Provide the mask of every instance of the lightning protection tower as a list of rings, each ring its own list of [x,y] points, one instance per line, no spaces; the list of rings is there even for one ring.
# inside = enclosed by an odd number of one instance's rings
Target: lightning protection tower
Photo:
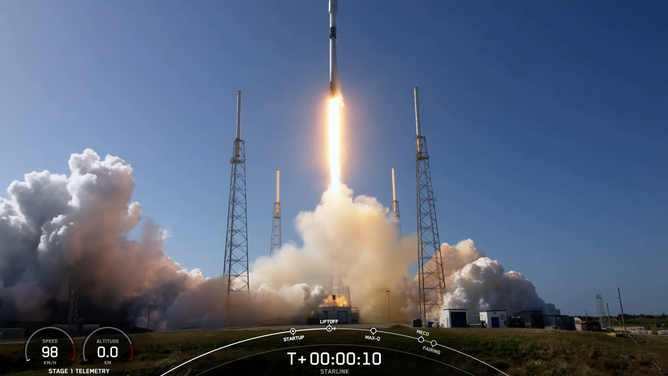
[[[71,292],[70,296],[69,305],[68,324],[72,325],[72,326],[77,324],[78,316],[78,291],[74,288]]]
[[[414,92],[416,131],[416,180],[418,243],[419,306],[422,322],[436,322],[442,310],[443,295],[445,290],[444,272],[442,258],[440,251],[440,243],[430,169],[426,138],[421,132],[419,113],[418,88],[414,87]]]
[[[599,321],[601,325],[601,328],[605,329],[610,327],[609,315],[606,314],[606,311],[603,302],[602,296],[600,293],[596,295],[597,312],[599,316]]]
[[[227,303],[229,304],[230,293],[245,293],[248,297],[249,289],[248,250],[246,184],[245,147],[244,141],[240,138],[241,118],[241,99],[242,91],[238,91],[237,98],[236,136],[233,147],[233,156],[230,160],[231,166],[231,174],[226,237],[223,275],[227,276]]]
[[[276,201],[273,205],[272,226],[271,235],[270,256],[273,256],[274,252],[282,247],[282,236],[281,219],[280,196],[280,170],[276,170]]]
[[[395,173],[395,169],[392,168],[392,185],[393,195],[392,208],[391,217],[395,219],[395,222],[397,230],[398,237],[401,238],[402,234],[399,208],[399,204],[396,197]]]

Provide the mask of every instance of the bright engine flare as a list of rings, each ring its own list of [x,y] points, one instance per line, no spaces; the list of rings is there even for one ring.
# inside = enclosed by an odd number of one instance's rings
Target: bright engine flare
[[[337,97],[329,99],[329,154],[331,183],[331,190],[338,191],[340,180],[340,118],[339,113],[341,105],[341,99]]]
[[[349,307],[350,305],[345,296],[342,296],[344,295],[334,297],[333,295],[328,295],[324,302],[321,305],[321,307]]]

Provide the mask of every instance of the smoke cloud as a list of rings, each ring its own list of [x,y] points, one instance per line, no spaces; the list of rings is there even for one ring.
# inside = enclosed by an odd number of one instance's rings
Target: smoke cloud
[[[186,327],[206,327],[304,322],[326,298],[325,287],[333,274],[340,275],[350,288],[352,306],[359,308],[361,322],[387,322],[388,310],[393,322],[405,322],[419,315],[417,305],[418,285],[409,271],[416,261],[417,243],[415,235],[398,239],[395,228],[384,207],[376,199],[365,196],[354,197],[352,190],[342,185],[337,193],[326,191],[315,210],[300,213],[294,222],[304,246],[287,244],[271,258],[261,256],[251,265],[251,294],[231,294],[229,302],[224,298],[227,287],[224,278],[204,278],[200,270],[187,271],[163,252],[168,233],[149,222],[142,224],[140,240],[130,240],[128,234],[140,224],[142,212],[139,203],[130,201],[134,185],[131,166],[118,157],[108,156],[102,160],[93,150],[87,149],[81,154],[73,154],[69,159],[70,176],[55,174],[46,171],[26,174],[23,182],[14,181],[7,190],[11,199],[0,198],[0,296],[3,300],[2,319],[40,320],[60,318],[72,288],[79,291],[80,315],[89,322],[124,319],[143,327],[146,323],[147,306],[151,306],[151,328],[158,330]],[[516,272],[505,273],[500,263],[488,258],[468,239],[453,247],[443,243],[441,249],[446,277],[445,305],[450,308],[523,310],[544,305],[532,283]]]
[[[484,310],[505,310],[512,315],[522,310],[533,309],[541,310],[545,306],[545,302],[539,297],[533,284],[521,274],[514,271],[504,272],[504,268],[499,262],[486,257],[483,252],[475,248],[474,242],[470,239],[458,243],[454,248],[445,243],[441,247],[445,268],[447,292],[444,297],[444,307],[451,308],[467,309],[473,312]]]
[[[294,320],[301,321],[317,309],[327,295],[323,286],[328,286],[333,275],[339,275],[351,289],[351,305],[359,309],[360,317],[368,321],[387,321],[388,303],[386,289],[396,294],[391,297],[395,300],[393,318],[405,317],[401,310],[405,303],[399,293],[403,290],[410,266],[414,263],[416,252],[416,239],[412,237],[398,239],[393,224],[386,215],[386,210],[376,199],[365,196],[359,196],[353,199],[353,191],[341,184],[338,194],[328,190],[323,194],[321,202],[313,212],[302,212],[296,218],[295,225],[303,243],[302,248],[288,243],[272,257],[260,257],[253,263],[250,274],[251,288],[251,300],[242,302],[243,297],[235,296],[235,309],[230,309],[226,323],[288,323]],[[218,305],[207,300],[207,296],[223,296],[225,284],[218,280],[211,280],[179,297],[168,314],[172,324],[200,326],[215,319],[207,313],[224,311],[222,300]],[[308,286],[314,286],[313,291]]]
[[[70,289],[78,289],[84,306],[89,305],[97,316],[125,310],[130,316],[149,304],[162,305],[169,304],[183,291],[194,287],[203,281],[199,269],[189,273],[163,254],[162,249],[168,234],[150,223],[145,224],[140,242],[128,240],[127,234],[140,223],[141,209],[139,204],[130,200],[134,184],[131,167],[120,158],[108,156],[102,161],[93,150],[87,149],[81,154],[73,154],[69,160],[70,176],[52,174],[48,171],[27,173],[24,182],[14,181],[7,190],[12,200],[0,199],[0,284],[3,301],[3,319],[42,320],[62,316],[53,306],[68,301]]]

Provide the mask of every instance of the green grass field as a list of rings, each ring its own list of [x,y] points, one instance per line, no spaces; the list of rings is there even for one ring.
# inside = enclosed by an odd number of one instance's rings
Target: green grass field
[[[510,375],[559,375],[578,376],[619,375],[640,376],[661,375],[645,354],[629,338],[618,338],[602,333],[532,329],[443,329],[429,328],[429,339],[474,356],[502,370]],[[176,365],[195,356],[236,341],[273,332],[269,331],[212,331],[136,334],[131,336],[135,350],[134,362],[114,364],[110,367],[113,375],[130,375],[137,376],[160,375]],[[213,365],[275,349],[284,349],[289,346],[330,344],[372,345],[416,354],[440,360],[466,370],[476,375],[494,375],[498,373],[468,358],[446,350],[440,355],[426,354],[416,340],[395,336],[383,335],[381,341],[372,343],[364,338],[365,332],[339,330],[333,333],[321,332],[301,332],[307,337],[298,343],[284,343],[281,336],[270,337],[245,343],[216,353],[199,364],[194,371],[201,371]],[[19,344],[1,344],[0,349],[0,374],[46,375],[45,367],[27,364],[23,358],[23,346]],[[668,369],[668,336],[635,336],[637,340],[662,369]],[[414,336],[417,329],[399,326],[395,326],[387,331]],[[72,367],[85,367],[78,358]],[[174,376],[189,374],[175,372]]]
[[[655,328],[657,324],[662,325],[666,325],[666,328],[661,327],[660,329],[668,329],[668,315],[656,315],[658,316],[640,314],[642,315],[630,315],[624,314],[624,321],[627,326],[649,326]],[[615,316],[610,316],[611,321],[614,326],[621,326],[622,319],[620,315]],[[598,317],[588,316],[590,317],[578,316],[585,321],[597,321],[600,319]]]

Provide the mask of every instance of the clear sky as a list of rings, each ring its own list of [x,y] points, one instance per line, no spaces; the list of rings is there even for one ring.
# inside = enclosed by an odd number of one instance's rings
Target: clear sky
[[[374,196],[387,206],[391,200],[390,169],[395,166],[404,234],[416,232],[413,87],[420,86],[422,127],[429,146],[441,241],[453,244],[469,237],[490,257],[533,280],[541,297],[571,314],[596,311],[594,295],[599,291],[617,314],[616,287],[621,287],[626,311],[634,313],[667,311],[668,255],[668,3],[663,1],[624,2],[340,0],[338,21],[339,65],[345,103],[343,180],[358,194]],[[326,0],[276,1],[42,1],[0,1],[0,186],[5,187],[34,169],[68,174],[67,158],[86,149],[121,157],[133,166],[136,183],[134,198],[142,204],[144,216],[173,231],[167,246],[168,255],[189,269],[201,268],[206,277],[222,273],[231,155],[235,129],[236,90],[243,90],[242,138],[246,141],[250,259],[268,253],[276,168],[281,169],[284,241],[300,242],[291,221],[301,211],[314,209],[328,183],[325,122],[328,87],[328,17]]]

